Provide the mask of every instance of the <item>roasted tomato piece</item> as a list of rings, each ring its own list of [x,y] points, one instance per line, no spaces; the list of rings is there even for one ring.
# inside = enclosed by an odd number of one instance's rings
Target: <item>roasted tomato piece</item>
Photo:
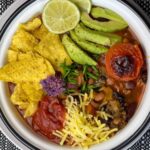
[[[105,62],[106,62],[106,66],[107,74],[112,77],[118,80],[123,81],[128,81],[136,79],[139,75],[141,68],[142,67],[144,62],[143,61],[143,57],[140,49],[138,45],[133,45],[129,43],[120,43],[115,45],[111,48],[110,49],[106,55]]]
[[[65,107],[61,104],[57,98],[46,96],[40,103],[39,107],[36,113],[34,114],[32,124],[34,130],[43,134],[48,137],[51,141],[58,143],[59,141],[59,139],[52,134],[54,132],[52,131],[61,130],[63,128],[64,124],[66,111]]]

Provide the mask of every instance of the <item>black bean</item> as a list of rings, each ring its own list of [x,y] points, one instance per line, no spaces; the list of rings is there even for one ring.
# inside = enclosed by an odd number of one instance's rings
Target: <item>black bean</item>
[[[101,80],[106,81],[107,80],[106,76],[102,75],[100,77]]]
[[[113,94],[113,98],[118,100],[122,105],[125,103],[125,97],[121,94],[117,92],[114,91]]]
[[[108,120],[107,120],[100,118],[101,123],[108,124]]]

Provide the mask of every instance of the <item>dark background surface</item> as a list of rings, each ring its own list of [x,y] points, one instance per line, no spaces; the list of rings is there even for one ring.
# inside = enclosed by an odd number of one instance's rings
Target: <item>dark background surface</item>
[[[143,137],[141,137],[141,139],[130,148],[128,149],[131,150],[150,150],[150,128],[149,126],[149,130],[145,133]],[[19,150],[16,146],[11,143],[2,133],[0,130],[0,150]],[[150,0],[134,0],[145,12],[149,17],[150,20]],[[2,13],[16,0],[0,0],[0,15],[2,15]]]

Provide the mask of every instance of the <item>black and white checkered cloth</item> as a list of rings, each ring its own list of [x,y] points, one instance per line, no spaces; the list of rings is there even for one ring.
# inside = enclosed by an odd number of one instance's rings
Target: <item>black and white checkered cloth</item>
[[[141,139],[135,144],[130,148],[128,149],[131,150],[150,150],[150,127],[149,129]],[[0,150],[20,150],[6,138],[0,130]],[[135,0],[136,3],[140,5],[150,18],[150,0]],[[2,15],[2,13],[16,0],[0,0],[0,15]]]

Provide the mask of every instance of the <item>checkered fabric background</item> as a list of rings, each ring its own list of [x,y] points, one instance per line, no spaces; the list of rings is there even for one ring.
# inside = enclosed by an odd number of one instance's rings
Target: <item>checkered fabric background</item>
[[[149,129],[141,139],[135,144],[130,148],[128,149],[131,150],[150,150],[150,127]],[[6,138],[0,130],[0,150],[20,150]],[[146,12],[149,17],[150,17],[150,0],[135,0],[135,2],[140,5],[145,12]],[[0,0],[0,15],[2,15],[2,13],[16,0]]]

